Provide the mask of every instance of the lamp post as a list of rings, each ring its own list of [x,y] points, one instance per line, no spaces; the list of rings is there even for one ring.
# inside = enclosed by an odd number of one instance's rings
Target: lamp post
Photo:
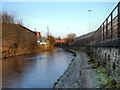
[[[91,20],[91,15],[90,14],[92,10],[88,10],[89,14],[89,32],[90,32]]]

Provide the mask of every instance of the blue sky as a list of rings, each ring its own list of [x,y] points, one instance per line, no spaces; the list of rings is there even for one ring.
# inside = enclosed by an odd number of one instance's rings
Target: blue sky
[[[37,29],[37,31],[40,31],[43,36],[46,36],[47,34],[47,25],[49,26],[50,32],[53,36],[57,37],[59,36],[63,38],[67,36],[66,35],[70,33],[74,33],[78,36],[89,32],[89,15],[88,10],[90,9],[92,10],[91,15],[91,31],[93,31],[97,29],[102,23],[110,13],[117,4],[117,2],[3,2],[2,5],[2,10],[10,13],[13,12],[15,12],[18,19],[22,19],[25,27],[27,27],[32,30]]]

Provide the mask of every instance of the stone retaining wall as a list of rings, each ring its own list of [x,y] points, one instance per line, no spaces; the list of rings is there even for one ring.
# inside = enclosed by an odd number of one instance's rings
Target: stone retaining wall
[[[120,83],[120,48],[118,47],[106,46],[102,47],[104,46],[99,47],[101,46],[82,46],[76,45],[72,45],[70,46],[66,46],[66,48],[77,50],[83,51],[87,51],[85,52],[90,51],[95,59],[96,58],[97,58],[101,65],[106,69],[106,72],[109,76],[110,74],[110,77],[114,79],[115,81],[116,79],[116,82]]]
[[[118,82],[120,82],[120,48],[116,47],[91,47],[90,50],[95,58],[96,57],[97,57],[102,66],[106,69],[106,73],[107,73],[114,79]]]

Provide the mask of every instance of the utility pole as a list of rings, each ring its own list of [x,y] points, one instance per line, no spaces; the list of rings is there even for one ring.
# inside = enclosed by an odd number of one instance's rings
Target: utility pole
[[[34,32],[36,32],[36,28],[35,27]]]
[[[90,32],[91,20],[91,15],[90,15],[92,10],[88,10],[89,14],[89,32]]]
[[[47,25],[47,36],[49,39],[49,27]]]
[[[50,44],[49,37],[49,27],[47,25],[47,48],[49,48],[49,42]]]

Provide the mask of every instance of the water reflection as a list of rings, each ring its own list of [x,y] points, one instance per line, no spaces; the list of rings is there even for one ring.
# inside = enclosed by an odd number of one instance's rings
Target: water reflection
[[[44,52],[40,54],[35,54],[28,56],[21,57],[11,58],[4,60],[2,60],[2,76],[3,89],[4,87],[7,88],[47,88],[45,87],[49,88],[53,87],[54,82],[62,75],[67,68],[70,62],[74,56],[70,53],[60,49],[58,50],[53,51],[55,52]]]

